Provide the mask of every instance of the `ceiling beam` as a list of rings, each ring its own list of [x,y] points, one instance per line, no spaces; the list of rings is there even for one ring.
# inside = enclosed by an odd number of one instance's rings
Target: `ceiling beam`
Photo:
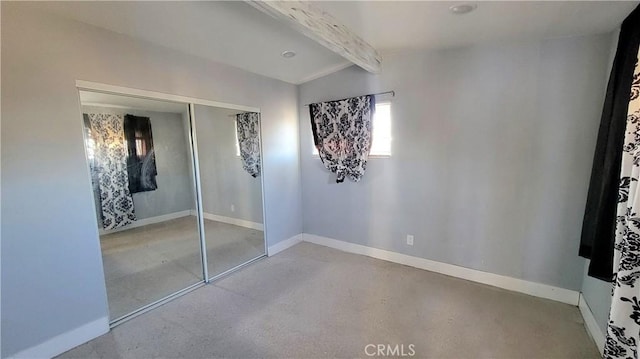
[[[379,54],[375,49],[356,34],[328,13],[314,6],[307,1],[267,1],[245,0],[254,7],[275,18],[292,26],[294,29],[355,64],[372,73],[380,73],[382,60]]]

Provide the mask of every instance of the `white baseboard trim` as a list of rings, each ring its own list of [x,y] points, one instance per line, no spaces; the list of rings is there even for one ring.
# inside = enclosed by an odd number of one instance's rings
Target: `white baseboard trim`
[[[77,328],[57,336],[33,347],[26,349],[11,356],[8,358],[24,358],[32,359],[51,358],[67,351],[77,346],[87,342],[109,331],[109,322],[108,317],[104,317],[88,323]]]
[[[102,235],[115,233],[135,228],[166,221],[188,216],[194,216],[198,213],[194,210],[186,210],[172,213],[164,215],[137,220],[126,226],[112,230],[99,229],[99,234]],[[265,226],[263,224],[240,219],[217,215],[204,212],[204,218],[211,220],[235,225],[247,228],[263,231]]]
[[[579,301],[579,292],[553,286],[472,269],[412,256],[329,238],[310,234],[303,233],[303,241],[325,246],[352,253],[359,254],[434,272],[471,281],[489,285],[508,290],[578,306]]]
[[[113,230],[109,230],[99,229],[99,234],[102,235],[115,233],[123,231],[148,225],[153,224],[188,216],[192,215],[192,210],[186,210],[158,216],[141,219],[137,220],[126,226],[118,228]]]
[[[582,293],[580,293],[579,298],[579,303],[578,307],[583,318],[587,331],[591,336],[599,350],[601,355],[603,355],[605,342],[606,339],[604,334],[597,323],[595,318]]]
[[[253,222],[246,220],[217,215],[205,212],[203,214],[205,219],[226,223],[243,227],[257,230],[264,231],[264,225],[261,223]]]
[[[292,237],[274,244],[273,246],[269,246],[267,250],[267,255],[272,256],[289,248],[301,242],[303,238],[303,234],[299,234]]]

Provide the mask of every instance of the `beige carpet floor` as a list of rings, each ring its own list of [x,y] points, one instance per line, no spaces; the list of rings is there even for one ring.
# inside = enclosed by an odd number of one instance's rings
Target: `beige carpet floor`
[[[115,328],[110,332],[62,355],[63,358],[367,358],[366,347],[372,344],[405,345],[405,354],[413,343],[416,358],[599,358],[598,350],[586,331],[580,314],[576,307],[362,256],[355,255],[307,243],[301,243],[275,256],[257,262],[229,276],[192,292]]]
[[[196,217],[189,216],[101,236],[101,245],[111,321],[137,309],[198,282],[203,279],[198,229]],[[256,230],[215,221],[205,220],[205,232],[207,248],[209,276],[211,277],[263,254],[264,254],[263,232]]]

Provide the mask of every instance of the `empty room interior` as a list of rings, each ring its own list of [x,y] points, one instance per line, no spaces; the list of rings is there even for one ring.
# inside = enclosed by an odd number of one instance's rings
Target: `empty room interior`
[[[637,358],[640,341],[640,136],[640,1],[251,1],[57,1],[53,2],[1,1],[0,358],[598,358]]]

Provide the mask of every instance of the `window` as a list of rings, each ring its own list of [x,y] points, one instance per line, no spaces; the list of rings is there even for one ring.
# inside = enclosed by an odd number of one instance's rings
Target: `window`
[[[234,124],[235,142],[236,152],[236,156],[239,157],[241,156],[238,135],[237,125],[237,121],[234,120]]]
[[[95,158],[95,147],[96,149],[95,141],[93,137],[93,133],[89,127],[85,126],[86,135],[85,138],[85,144],[87,156],[89,161],[93,163],[93,162]]]
[[[370,153],[371,156],[391,156],[391,143],[392,139],[391,134],[391,103],[389,102],[376,103],[376,109],[373,120],[372,146]]]
[[[147,154],[147,146],[146,139],[147,137],[139,130],[135,130],[134,134],[135,138],[136,153],[137,155],[140,159],[144,159]]]
[[[372,122],[373,127],[372,140],[372,145],[370,153],[370,156],[380,156],[382,157],[391,156],[391,143],[392,139],[391,134],[391,102],[381,102],[376,104],[376,108]],[[318,155],[317,147],[316,149],[314,145],[313,151],[313,155]]]

